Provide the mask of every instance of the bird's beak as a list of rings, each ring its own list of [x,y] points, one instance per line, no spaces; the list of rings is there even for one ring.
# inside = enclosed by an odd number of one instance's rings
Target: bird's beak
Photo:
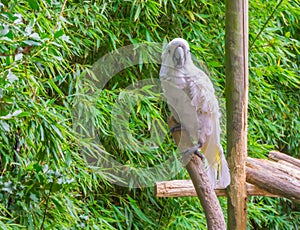
[[[173,57],[173,61],[176,68],[182,68],[184,66],[185,62],[185,56],[184,49],[182,47],[178,46],[174,51]]]

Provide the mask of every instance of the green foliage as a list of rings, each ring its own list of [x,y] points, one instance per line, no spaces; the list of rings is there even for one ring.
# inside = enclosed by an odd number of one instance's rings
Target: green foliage
[[[251,40],[258,32],[261,26],[257,28],[251,25],[260,25],[268,19],[268,14],[262,14],[259,18],[255,15],[261,11],[262,7],[272,9],[276,6],[277,2],[261,2],[250,5],[250,44],[253,44],[250,51],[250,86],[249,115],[250,119],[249,132],[250,136],[255,136],[258,143],[263,144],[265,143],[273,146],[279,150],[290,154],[299,158],[299,133],[298,131],[300,127],[299,114],[300,109],[299,104],[299,94],[300,78],[299,65],[300,61],[299,44],[299,33],[300,29],[299,24],[299,1],[283,1],[274,16],[269,22],[257,41]]]
[[[299,229],[300,214],[299,209],[296,211],[293,203],[285,199],[267,199],[263,197],[251,197],[248,204],[248,208],[249,212],[248,211],[249,225],[248,229],[287,229],[285,230],[292,229]]]
[[[146,226],[150,229],[205,229],[205,218],[197,198],[159,199],[153,195],[153,188],[131,189],[120,187],[110,182],[121,179],[113,176],[114,170],[95,170],[86,164],[84,153],[96,150],[117,161],[135,167],[151,167],[165,162],[171,156],[176,157],[176,150],[168,134],[162,141],[158,137],[167,130],[166,121],[168,110],[159,93],[146,87],[131,94],[127,87],[143,79],[157,79],[160,65],[154,63],[134,66],[124,70],[112,78],[101,92],[92,95],[87,93],[95,90],[96,86],[85,78],[90,68],[99,58],[111,51],[127,45],[145,42],[166,42],[176,37],[182,37],[190,42],[192,53],[207,66],[218,93],[224,114],[224,26],[225,7],[223,2],[191,1],[83,1],[79,0],[67,1],[33,0],[25,1],[5,0],[0,3],[0,150],[1,157],[0,166],[0,225],[2,229],[140,229]],[[251,1],[249,9],[249,39],[251,47],[249,54],[250,67],[249,104],[249,155],[256,157],[265,157],[268,151],[275,148],[299,158],[300,121],[299,88],[300,78],[299,27],[300,9],[298,0],[282,2],[260,35],[256,37],[277,4],[273,1]],[[285,199],[251,198],[249,204],[249,229],[299,229],[299,208]],[[113,127],[111,110],[121,97],[130,109],[129,138],[124,142],[118,142]],[[73,125],[82,126],[90,122],[95,129],[79,131]],[[101,144],[83,134],[99,134]],[[75,106],[81,120],[74,122],[73,115]],[[181,171],[175,178],[187,178],[185,171]],[[220,199],[225,212],[226,200]],[[180,167],[173,164],[173,174]]]

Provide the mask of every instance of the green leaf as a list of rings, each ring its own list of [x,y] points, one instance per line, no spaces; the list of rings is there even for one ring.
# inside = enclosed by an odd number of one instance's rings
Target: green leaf
[[[141,10],[141,5],[138,5],[135,13],[133,21],[136,21],[139,17]]]
[[[10,69],[7,76],[8,81],[11,83],[12,83],[17,80],[18,80],[18,78]]]
[[[0,125],[1,125],[3,130],[7,132],[11,131],[10,130],[10,128],[9,124],[4,121],[0,120]]]
[[[5,116],[0,116],[0,120],[1,119],[7,120],[17,116],[21,113],[22,113],[22,110],[19,109],[19,110],[14,111],[12,114],[10,113]]]
[[[58,38],[62,36],[63,34],[64,36],[64,31],[62,30],[58,30],[60,31],[56,31],[54,35],[54,38]]]
[[[30,193],[30,199],[36,203],[40,202],[39,201],[38,196],[37,198],[36,194],[32,193]]]
[[[39,10],[39,5],[37,0],[28,0],[29,5],[31,8],[31,9],[35,10]]]
[[[56,132],[59,137],[63,139],[64,138],[62,134],[58,128],[56,127],[58,126],[52,125],[51,126],[55,132]]]
[[[40,46],[41,44],[42,43],[31,40],[26,40],[22,42],[24,43],[31,46]]]
[[[12,194],[14,189],[15,189],[15,187],[12,182],[13,181],[7,181],[9,182],[5,182],[3,187],[2,190],[3,191],[7,192],[11,194]]]

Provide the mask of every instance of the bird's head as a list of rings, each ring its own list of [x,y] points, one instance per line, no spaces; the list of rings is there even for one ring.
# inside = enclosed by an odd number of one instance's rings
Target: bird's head
[[[160,73],[160,77],[164,77],[171,74],[180,73],[180,72],[184,74],[184,67],[188,65],[188,64],[192,62],[189,45],[187,41],[181,38],[175,38],[167,45],[162,54],[162,61]]]

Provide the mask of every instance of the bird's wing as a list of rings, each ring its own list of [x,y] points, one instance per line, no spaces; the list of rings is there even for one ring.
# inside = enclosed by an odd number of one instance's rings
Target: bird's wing
[[[200,70],[199,69],[195,76],[190,77],[189,83],[189,87],[192,107],[193,105],[197,111],[199,134],[198,139],[200,144],[205,145],[207,141],[207,138],[211,135],[213,131],[214,121],[213,117],[219,118],[219,112],[218,103],[216,98],[214,94],[214,89],[212,84],[208,77],[205,73]]]
[[[198,116],[198,126],[199,130],[198,135],[199,141],[202,145],[201,149],[206,158],[209,165],[208,174],[210,179],[215,187],[216,182],[216,178],[219,178],[219,182],[222,187],[226,187],[230,182],[230,176],[228,167],[223,151],[220,141],[220,137],[221,131],[219,121],[220,116],[218,102],[215,96],[215,92],[212,84],[207,75],[199,69],[199,72],[196,76],[191,78],[190,84],[190,88],[191,104],[196,108]]]

